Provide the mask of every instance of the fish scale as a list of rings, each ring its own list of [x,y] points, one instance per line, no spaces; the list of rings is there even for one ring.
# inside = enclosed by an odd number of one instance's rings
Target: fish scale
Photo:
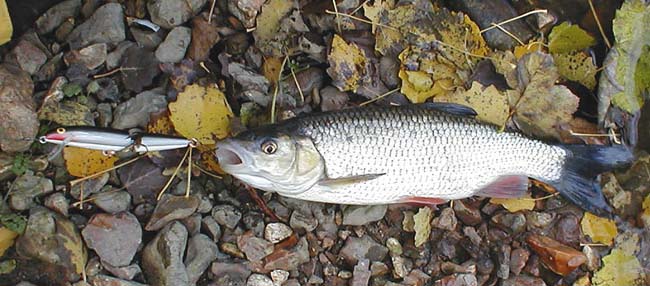
[[[496,127],[483,124],[472,118],[459,116],[435,110],[414,106],[410,108],[367,108],[308,116],[297,122],[296,127],[299,134],[310,137],[325,163],[326,176],[330,178],[341,178],[374,174],[384,174],[374,179],[335,188],[317,185],[302,193],[290,195],[297,198],[344,204],[375,204],[395,202],[410,197],[432,197],[444,199],[456,199],[470,196],[503,175],[522,175],[548,182],[559,181],[567,152],[561,148],[531,139],[517,133],[499,132]]]

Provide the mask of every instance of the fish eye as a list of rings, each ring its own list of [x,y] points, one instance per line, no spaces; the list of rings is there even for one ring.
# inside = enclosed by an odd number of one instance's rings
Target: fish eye
[[[264,153],[269,154],[273,154],[277,151],[278,147],[275,141],[271,140],[267,140],[261,144],[261,148]]]
[[[60,127],[56,129],[56,131],[58,134],[62,134],[66,132],[65,128]]]

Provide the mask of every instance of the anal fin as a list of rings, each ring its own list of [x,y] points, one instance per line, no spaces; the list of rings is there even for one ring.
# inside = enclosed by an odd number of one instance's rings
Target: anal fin
[[[431,197],[420,197],[414,196],[412,197],[406,197],[400,200],[400,203],[403,203],[411,205],[420,206],[428,206],[430,207],[446,203],[449,201],[446,199],[437,198]]]
[[[504,175],[506,176],[501,176],[481,189],[476,195],[485,197],[496,198],[516,198],[520,197],[524,195],[528,189],[529,185],[529,180],[527,176],[519,175]]]
[[[318,182],[319,185],[330,187],[341,187],[345,186],[359,183],[375,179],[384,175],[384,173],[380,174],[371,174],[352,176],[348,177],[336,178],[331,178],[323,179]]]

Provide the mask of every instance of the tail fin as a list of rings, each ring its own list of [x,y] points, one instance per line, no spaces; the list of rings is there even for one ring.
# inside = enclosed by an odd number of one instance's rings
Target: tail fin
[[[561,147],[566,150],[568,154],[560,181],[552,185],[567,199],[585,210],[600,216],[611,218],[611,214],[612,210],[603,195],[599,184],[595,181],[595,177],[601,173],[609,171],[627,165],[633,161],[634,157],[629,147],[622,145],[609,146],[597,145],[562,145]]]

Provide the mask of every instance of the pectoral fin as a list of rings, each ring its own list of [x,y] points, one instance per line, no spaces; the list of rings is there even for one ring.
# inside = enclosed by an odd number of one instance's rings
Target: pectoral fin
[[[352,176],[348,177],[336,178],[331,178],[323,179],[318,182],[319,185],[330,187],[342,187],[363,182],[372,180],[384,175],[383,173],[381,174],[371,174]]]

